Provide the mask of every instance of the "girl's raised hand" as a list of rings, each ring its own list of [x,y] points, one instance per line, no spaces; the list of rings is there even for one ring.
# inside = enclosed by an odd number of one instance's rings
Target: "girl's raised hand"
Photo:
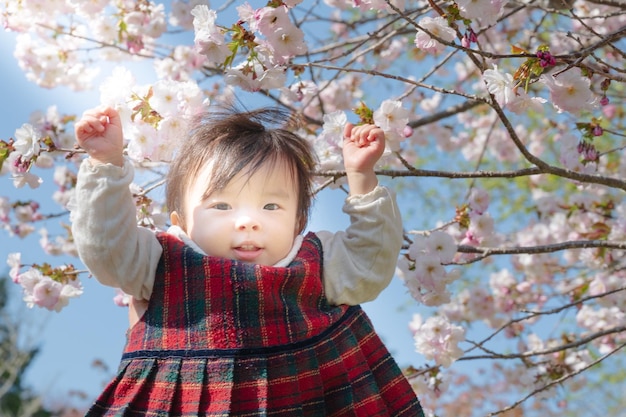
[[[382,155],[385,148],[385,136],[383,130],[372,124],[359,125],[355,126],[348,122],[344,129],[344,141],[343,146],[344,164],[346,171],[360,171],[371,170]]]
[[[376,126],[371,124],[361,125],[355,126],[348,122],[344,129],[343,155],[344,159],[344,165],[348,179],[351,194],[364,194],[374,189],[378,183],[374,170],[374,166],[383,154],[385,147],[385,136],[383,130]]]
[[[103,164],[110,163],[119,166],[123,166],[124,161],[123,156],[123,136],[120,118],[118,112],[114,108],[106,106],[101,106],[84,112],[82,117],[75,125],[75,134],[78,145],[86,151],[89,155],[93,164]]]

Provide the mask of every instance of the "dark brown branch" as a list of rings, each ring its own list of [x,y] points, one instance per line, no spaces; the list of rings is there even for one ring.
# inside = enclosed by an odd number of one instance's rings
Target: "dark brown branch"
[[[626,326],[618,326],[612,328],[593,333],[583,338],[564,344],[540,351],[533,351],[524,353],[502,354],[491,351],[481,346],[480,349],[488,353],[489,354],[484,355],[464,356],[458,359],[458,361],[485,359],[516,359],[529,358],[538,356],[542,356],[582,346],[602,337],[613,334],[626,332]]]
[[[537,311],[520,311],[524,313],[528,313],[524,316],[509,320],[508,322],[502,325],[491,334],[479,342],[473,344],[475,346],[469,349],[464,353],[468,353],[475,349],[482,349],[483,346],[497,335],[507,328],[517,323],[536,318],[539,316],[554,315],[570,308],[579,308],[580,305],[592,300],[605,297],[616,293],[626,291],[626,287],[622,287],[601,293],[583,297],[574,301],[549,310]]]
[[[477,247],[465,245],[459,245],[457,250],[462,253],[479,254],[485,257],[495,255],[535,254],[550,253],[571,249],[608,248],[606,249],[626,250],[626,242],[620,242],[600,240],[583,240],[579,241],[571,241],[552,244],[535,246],[501,247],[497,248],[481,247]]]
[[[601,362],[610,356],[626,347],[626,343],[618,346],[614,349],[585,366],[573,372],[551,381],[542,387],[535,389],[524,397],[509,406],[495,412],[490,413],[488,416],[494,416],[505,412],[511,410],[535,395],[567,380],[585,371]]]

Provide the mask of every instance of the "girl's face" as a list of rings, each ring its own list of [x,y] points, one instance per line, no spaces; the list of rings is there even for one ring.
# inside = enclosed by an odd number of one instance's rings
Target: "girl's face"
[[[208,198],[203,200],[203,196],[211,177],[211,163],[202,169],[184,196],[185,218],[187,224],[181,224],[178,214],[174,211],[171,215],[172,224],[180,226],[195,243],[208,255],[240,260],[244,262],[265,265],[274,265],[289,253],[297,233],[297,214],[298,204],[296,184],[293,180],[289,167],[279,159],[275,164],[265,163],[252,175],[245,175],[245,168],[229,182],[224,189],[210,194]]]

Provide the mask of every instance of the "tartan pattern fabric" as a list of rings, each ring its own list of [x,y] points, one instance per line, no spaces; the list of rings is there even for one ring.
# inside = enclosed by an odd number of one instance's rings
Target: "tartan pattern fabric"
[[[307,235],[294,261],[286,268],[270,267],[201,255],[173,236],[164,233],[158,235],[163,251],[148,309],[140,321],[129,332],[118,373],[88,412],[86,416],[177,416],[374,417],[423,417],[422,409],[410,385],[373,329],[370,321],[359,306],[331,306],[324,297],[321,276],[322,254],[321,243],[312,232]]]

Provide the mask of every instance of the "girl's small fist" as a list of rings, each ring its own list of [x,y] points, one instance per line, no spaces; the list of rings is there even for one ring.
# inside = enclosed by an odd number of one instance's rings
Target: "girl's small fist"
[[[82,117],[75,125],[75,134],[78,145],[88,153],[93,163],[100,164],[112,163],[119,166],[123,166],[123,136],[119,114],[113,107],[102,106],[85,111]]]

